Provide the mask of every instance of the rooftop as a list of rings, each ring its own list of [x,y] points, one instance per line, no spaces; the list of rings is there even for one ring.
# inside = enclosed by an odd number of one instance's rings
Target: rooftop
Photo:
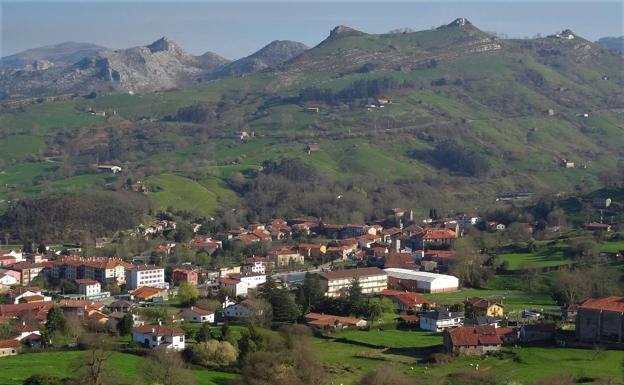
[[[360,277],[375,276],[383,276],[388,275],[384,271],[376,267],[369,267],[367,268],[348,269],[326,272],[319,273],[320,276],[328,280],[340,279],[351,278],[351,279]]]

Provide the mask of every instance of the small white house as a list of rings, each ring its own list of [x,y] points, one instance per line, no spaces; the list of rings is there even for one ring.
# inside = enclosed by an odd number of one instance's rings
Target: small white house
[[[261,313],[257,315],[262,315],[262,309],[257,309],[256,304],[253,300],[247,299],[242,302],[225,307],[223,311],[225,317],[231,319],[237,319],[239,320],[248,318],[256,312]]]
[[[240,281],[242,280],[227,278],[221,279],[221,288],[231,290],[235,297],[242,296],[246,296],[248,293],[248,287],[247,283]]]
[[[420,329],[427,330],[434,332],[440,332],[445,329],[460,326],[463,324],[464,316],[464,312],[451,312],[445,309],[440,309],[431,311],[421,314],[419,323]]]
[[[249,273],[247,274],[234,274],[230,275],[230,278],[241,281],[247,285],[247,289],[254,289],[266,282],[266,275],[261,273]]]
[[[0,273],[0,285],[10,286],[15,285],[17,284],[17,280],[14,276],[7,273]]]
[[[78,292],[83,295],[87,298],[100,295],[101,291],[101,285],[98,281],[90,279],[80,279],[76,281],[78,285]]]
[[[181,314],[183,318],[186,322],[201,323],[214,323],[215,319],[215,315],[214,312],[203,309],[195,306],[191,306],[191,307],[182,311]]]
[[[132,334],[133,341],[137,342],[148,348],[154,348],[162,346],[172,350],[180,351],[185,348],[185,334],[183,331],[173,327],[166,326],[160,325],[145,325],[133,329]]]

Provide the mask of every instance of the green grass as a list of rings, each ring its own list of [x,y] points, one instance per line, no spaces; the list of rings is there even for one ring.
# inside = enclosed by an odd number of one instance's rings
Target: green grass
[[[3,357],[0,361],[0,385],[21,385],[25,379],[34,374],[47,374],[62,377],[69,377],[76,376],[73,367],[81,358],[84,352],[77,351],[28,353],[9,357]],[[115,352],[108,363],[108,367],[113,370],[121,380],[132,383],[138,379],[140,365],[143,358],[139,356]],[[235,378],[233,374],[207,370],[195,369],[193,373],[197,381],[197,385],[225,385],[229,379]]]
[[[371,331],[355,330],[350,330],[337,333],[334,337],[359,343],[375,345],[381,347],[397,348],[426,347],[436,346],[442,344],[442,338],[441,334],[435,333],[416,331],[410,331],[394,329],[380,331],[373,328]]]
[[[162,174],[146,178],[145,183],[150,189],[149,197],[156,205],[161,210],[165,210],[169,207],[174,207],[180,209],[195,211],[205,215],[213,214],[220,207],[221,202],[230,203],[235,203],[237,199],[236,195],[225,187],[222,181],[218,179],[210,177],[197,181],[178,175],[170,174]]]
[[[95,124],[104,121],[105,117],[93,116],[77,109],[77,101],[60,101],[58,102],[49,102],[25,107],[25,111],[21,112],[9,112],[0,114],[0,125],[5,131],[14,134],[21,134],[48,133],[52,131],[62,129],[66,130]]]
[[[563,251],[543,251],[545,252],[527,253],[508,253],[499,255],[500,260],[508,262],[508,270],[512,271],[530,267],[533,268],[537,268],[567,265],[573,263],[573,260],[564,255]]]
[[[30,155],[38,155],[38,153],[46,147],[44,139],[40,137],[29,135],[13,135],[0,139],[0,158],[7,160],[20,160]]]
[[[603,252],[618,252],[624,250],[624,241],[618,241],[616,242],[610,242],[603,244],[600,245],[600,251]]]

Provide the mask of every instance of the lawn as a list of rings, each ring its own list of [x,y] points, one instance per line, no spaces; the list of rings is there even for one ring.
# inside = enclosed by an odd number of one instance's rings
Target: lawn
[[[3,357],[0,361],[0,385],[21,385],[26,378],[33,374],[47,374],[64,377],[70,377],[75,375],[73,367],[80,359],[83,353],[78,351],[29,353],[8,357]],[[143,358],[139,356],[115,352],[108,365],[116,370],[122,380],[133,384],[137,380],[139,367]],[[197,381],[197,385],[225,385],[229,379],[234,378],[233,374],[207,370],[194,369],[193,373]]]
[[[500,260],[508,262],[508,270],[512,271],[530,267],[539,268],[566,265],[573,263],[573,260],[564,255],[563,251],[554,251],[546,250],[534,253],[508,253],[499,255]]]
[[[379,347],[400,348],[408,348],[419,347],[423,348],[437,346],[442,344],[442,338],[441,334],[428,332],[403,330],[394,329],[381,331],[373,329],[369,331],[359,330],[350,330],[337,333],[334,337],[348,341],[357,343],[374,345]]]
[[[605,243],[600,245],[600,251],[603,252],[614,252],[612,253],[618,252],[624,250],[624,241],[618,241],[616,242],[611,242]]]

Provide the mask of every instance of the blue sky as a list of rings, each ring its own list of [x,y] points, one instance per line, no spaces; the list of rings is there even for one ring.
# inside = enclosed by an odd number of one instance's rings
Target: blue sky
[[[606,36],[622,35],[622,3],[618,1],[510,1],[413,1],[407,2],[385,1],[352,1],[334,2],[326,0],[314,2],[298,1],[267,2],[258,0],[221,2],[199,0],[180,2],[156,1],[38,1],[0,1],[2,17],[0,56],[4,56],[30,48],[67,41],[91,42],[112,48],[146,45],[162,36],[168,36],[188,51],[195,54],[212,51],[230,59],[246,56],[273,40],[280,39],[296,40],[312,46],[323,40],[334,26],[343,24],[370,33],[383,33],[392,29],[405,27],[420,30],[447,23],[457,17],[466,17],[482,30],[503,33],[511,37],[533,36],[538,33],[550,34],[568,27],[578,34],[591,40]]]

